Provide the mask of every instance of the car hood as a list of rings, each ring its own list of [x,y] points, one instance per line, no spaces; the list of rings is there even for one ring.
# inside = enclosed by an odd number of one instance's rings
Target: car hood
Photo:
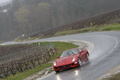
[[[73,56],[71,56],[60,58],[54,61],[55,63],[56,61],[56,66],[61,66],[73,63],[72,61],[74,57],[76,61],[76,56],[71,55]]]

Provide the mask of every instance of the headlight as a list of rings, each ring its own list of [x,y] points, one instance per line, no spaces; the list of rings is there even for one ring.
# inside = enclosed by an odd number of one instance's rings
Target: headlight
[[[73,63],[75,60],[75,56],[72,60]]]
[[[53,65],[56,66],[56,62],[54,62]]]

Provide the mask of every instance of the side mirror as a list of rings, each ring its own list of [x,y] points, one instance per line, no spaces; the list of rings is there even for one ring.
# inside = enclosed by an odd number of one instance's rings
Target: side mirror
[[[60,56],[57,56],[57,58],[60,58]]]

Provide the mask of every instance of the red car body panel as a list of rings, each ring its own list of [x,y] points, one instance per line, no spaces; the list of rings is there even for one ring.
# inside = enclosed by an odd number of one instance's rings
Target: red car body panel
[[[81,51],[76,54],[67,56],[65,57],[61,57],[53,62],[53,67],[55,71],[63,70],[66,69],[79,66],[78,59],[80,59],[82,63],[83,62],[84,62],[88,60],[88,56],[89,54],[87,50],[85,49]],[[74,48],[77,49],[81,49],[79,48]],[[75,49],[71,49],[69,50],[73,50]],[[67,50],[66,49],[66,51],[67,51]]]

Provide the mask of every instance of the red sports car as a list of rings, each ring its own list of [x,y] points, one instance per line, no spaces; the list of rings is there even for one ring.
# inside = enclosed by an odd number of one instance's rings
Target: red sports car
[[[56,73],[60,71],[61,70],[67,69],[73,67],[81,66],[81,63],[84,62],[88,61],[90,59],[88,58],[89,54],[88,51],[86,49],[76,48],[74,49],[72,49],[64,51],[60,57],[58,57],[58,59],[53,62],[53,67]]]

